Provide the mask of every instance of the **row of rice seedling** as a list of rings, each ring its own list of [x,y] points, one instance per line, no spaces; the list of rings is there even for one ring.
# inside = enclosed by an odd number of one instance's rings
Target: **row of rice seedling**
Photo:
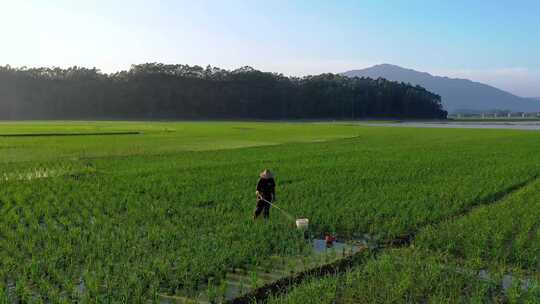
[[[509,195],[495,205],[478,208],[458,220],[444,223],[426,228],[419,235],[415,244],[429,249],[448,253],[460,258],[475,262],[476,267],[483,268],[497,267],[517,271],[522,270],[540,276],[539,268],[540,264],[540,179],[537,179],[518,191]]]
[[[52,164],[51,163],[41,164],[31,163],[23,165],[4,165],[2,174],[0,176],[0,180],[8,182],[11,181],[19,181],[39,179],[63,176],[70,176],[76,178],[86,175],[95,174],[95,168],[93,167],[91,162],[74,161],[66,163],[67,162]]]
[[[268,304],[321,303],[473,303],[537,303],[540,298],[540,285],[536,283],[523,290],[519,284],[514,284],[504,291],[501,286],[501,276],[495,275],[488,278],[480,276],[475,272],[463,270],[460,265],[447,256],[413,249],[400,249],[389,251],[360,265],[353,267],[347,273],[319,278],[314,278],[294,288],[287,293],[275,295],[268,300]]]
[[[46,302],[85,300],[90,302],[153,301],[160,294],[197,294],[214,277],[214,283],[232,269],[260,267],[271,255],[290,256],[305,254],[306,244],[291,222],[273,211],[270,221],[251,221],[254,204],[253,193],[258,172],[267,166],[277,172],[278,204],[292,214],[310,218],[313,235],[330,232],[346,238],[367,232],[387,239],[444,219],[473,205],[484,202],[485,198],[529,179],[538,172],[538,134],[522,132],[439,130],[421,130],[370,128],[362,131],[360,137],[321,143],[288,144],[279,146],[200,152],[181,152],[163,155],[145,155],[88,159],[95,173],[77,178],[62,176],[26,181],[1,181],[0,190],[0,263],[0,290],[10,298],[30,301],[34,297]],[[32,166],[30,162],[3,166],[14,169]],[[72,163],[65,160],[49,162],[51,167]],[[510,140],[517,142],[511,147],[505,143]]]

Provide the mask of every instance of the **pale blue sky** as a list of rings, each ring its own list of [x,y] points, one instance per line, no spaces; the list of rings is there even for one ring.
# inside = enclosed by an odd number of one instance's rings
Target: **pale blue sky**
[[[289,75],[302,75],[326,72],[340,72],[381,63],[391,63],[440,75],[469,78],[491,84],[524,96],[540,96],[540,0],[490,1],[473,0],[331,1],[246,1],[233,0],[213,1],[113,1],[62,1],[58,0],[12,1],[0,0],[2,11],[0,22],[0,63],[16,66],[94,66],[108,72],[129,68],[130,64],[148,62],[182,63],[204,65],[210,64],[226,68],[234,68],[247,65],[266,71],[280,72]]]

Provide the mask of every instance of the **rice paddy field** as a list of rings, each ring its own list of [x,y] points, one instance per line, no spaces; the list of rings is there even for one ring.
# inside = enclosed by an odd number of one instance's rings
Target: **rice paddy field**
[[[291,220],[273,208],[269,221],[251,219],[255,203],[254,191],[259,172],[266,167],[276,172],[278,205],[297,218],[310,218],[309,239],[318,238],[329,232],[345,242],[368,238],[373,245],[345,268],[301,279],[278,291],[247,299],[253,302],[296,303],[540,303],[540,138],[540,132],[518,130],[401,128],[342,123],[195,122],[1,122],[0,133],[0,303],[157,303],[188,298],[203,293],[218,293],[228,273],[237,269],[295,269],[291,262],[311,256],[311,245]],[[226,297],[213,295],[206,302],[220,302]],[[261,287],[254,271],[252,286]]]

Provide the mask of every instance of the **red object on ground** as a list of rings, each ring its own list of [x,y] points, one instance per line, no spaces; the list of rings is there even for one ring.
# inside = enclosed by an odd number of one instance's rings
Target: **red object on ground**
[[[328,246],[332,246],[335,240],[336,240],[335,237],[329,234],[326,234],[325,239],[326,245]]]

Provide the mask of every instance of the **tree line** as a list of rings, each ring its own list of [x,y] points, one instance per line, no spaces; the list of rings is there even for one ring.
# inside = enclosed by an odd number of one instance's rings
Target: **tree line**
[[[446,118],[447,113],[442,109],[440,96],[430,92],[419,86],[389,81],[384,79],[352,78],[336,74],[325,74],[301,77],[287,77],[281,74],[258,71],[250,67],[244,67],[234,70],[227,70],[209,66],[205,68],[197,66],[148,63],[132,66],[129,70],[109,74],[103,73],[98,70],[79,67],[62,68],[15,68],[8,66],[0,66],[0,119],[269,119],[273,120],[288,119],[339,119],[344,120],[366,118]]]

